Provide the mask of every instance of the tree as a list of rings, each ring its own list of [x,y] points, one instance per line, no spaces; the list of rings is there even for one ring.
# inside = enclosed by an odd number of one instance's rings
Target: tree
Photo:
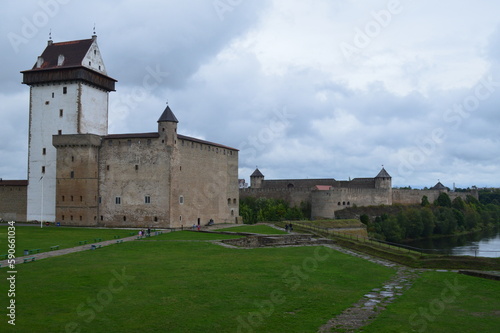
[[[452,202],[452,207],[461,211],[464,211],[465,209],[465,203],[462,199],[461,197],[456,197]]]
[[[448,194],[444,192],[441,192],[436,200],[434,204],[437,206],[444,207],[451,207],[451,200]]]
[[[423,224],[422,237],[428,237],[432,235],[435,227],[436,220],[435,216],[430,208],[425,208],[420,211],[421,220]]]
[[[360,216],[360,220],[363,224],[368,225],[370,223],[370,219],[368,215],[366,214],[364,214]]]
[[[424,195],[421,200],[421,206],[426,207],[430,206],[430,203],[427,196]]]

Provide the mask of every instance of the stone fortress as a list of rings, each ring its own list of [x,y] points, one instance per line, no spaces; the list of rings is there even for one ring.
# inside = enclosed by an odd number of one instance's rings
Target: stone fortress
[[[205,224],[211,219],[218,223],[236,223],[239,217],[238,166],[238,149],[182,135],[177,133],[178,120],[168,105],[160,115],[155,133],[108,134],[108,93],[114,91],[116,80],[108,76],[94,35],[91,39],[54,43],[51,39],[32,69],[23,71],[23,83],[30,86],[28,181],[0,181],[0,218],[21,221],[37,221],[59,222],[63,225],[117,227],[189,227],[195,224]]]
[[[257,168],[250,177],[250,188],[240,188],[240,198],[253,197],[259,197],[286,200],[292,207],[305,203],[311,203],[311,218],[335,218],[335,212],[347,207],[360,206],[403,204],[420,204],[423,196],[426,196],[431,204],[442,192],[446,192],[452,200],[457,197],[465,199],[468,194],[478,198],[477,190],[473,190],[469,192],[452,192],[439,182],[429,190],[397,189],[392,188],[392,178],[384,168],[373,178],[356,178],[346,181],[340,181],[333,179],[292,179],[266,180],[261,171]]]

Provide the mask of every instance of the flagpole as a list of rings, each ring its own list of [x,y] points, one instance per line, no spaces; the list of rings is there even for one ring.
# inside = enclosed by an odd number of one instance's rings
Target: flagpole
[[[43,228],[43,214],[44,206],[43,208],[44,194],[44,178],[43,174],[41,179],[42,183],[42,187],[41,202],[41,212],[40,223],[40,227]]]

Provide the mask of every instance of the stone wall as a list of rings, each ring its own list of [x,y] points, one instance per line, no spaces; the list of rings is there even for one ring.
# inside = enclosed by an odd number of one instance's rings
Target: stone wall
[[[63,225],[82,226],[97,226],[98,220],[98,161],[99,147],[101,143],[101,137],[96,135],[88,134],[83,135],[55,135],[53,138],[53,144],[57,149],[56,190],[56,221]]]
[[[172,187],[172,227],[190,226],[196,224],[205,225],[211,218],[217,223],[236,223],[239,216],[238,156],[237,150],[182,136],[178,137],[177,143],[179,154],[173,166],[172,177],[177,182]]]
[[[324,191],[312,191],[311,212],[311,218],[335,218],[335,211],[356,205],[358,206],[379,205],[392,205],[391,189],[361,188],[331,188],[330,190]]]
[[[393,203],[398,204],[420,204],[423,196],[427,196],[429,202],[432,203],[437,199],[439,195],[444,190],[420,190],[412,189],[414,190],[406,189],[392,189],[392,199]],[[478,199],[478,195],[477,191],[465,192],[449,192],[445,191],[449,196],[451,200],[455,199],[456,197],[460,197],[464,200],[466,199],[467,195],[471,195],[477,199]]]
[[[254,197],[272,199],[279,199],[284,200],[292,206],[299,206],[303,202],[311,202],[311,194],[312,192],[310,188],[298,188],[266,189],[267,188],[259,189],[247,188],[245,189],[240,189],[239,192],[240,198]]]
[[[170,169],[174,148],[167,146],[157,134],[131,137],[133,136],[109,136],[104,139],[100,152],[99,169],[99,195],[100,199],[99,212],[99,223],[107,227],[170,227],[170,196],[171,182]]]
[[[6,221],[26,221],[27,203],[27,188],[28,182],[25,180],[0,180],[0,218]]]

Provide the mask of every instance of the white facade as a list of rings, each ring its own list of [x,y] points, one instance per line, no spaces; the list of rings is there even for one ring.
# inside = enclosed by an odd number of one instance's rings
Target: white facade
[[[75,78],[71,81],[47,82],[30,85],[30,108],[28,174],[27,221],[35,220],[55,222],[56,192],[56,150],[52,143],[52,136],[60,134],[89,134],[106,135],[108,127],[108,91]],[[80,65],[105,75],[105,69],[95,39]],[[57,61],[64,64],[64,55],[60,55]]]

